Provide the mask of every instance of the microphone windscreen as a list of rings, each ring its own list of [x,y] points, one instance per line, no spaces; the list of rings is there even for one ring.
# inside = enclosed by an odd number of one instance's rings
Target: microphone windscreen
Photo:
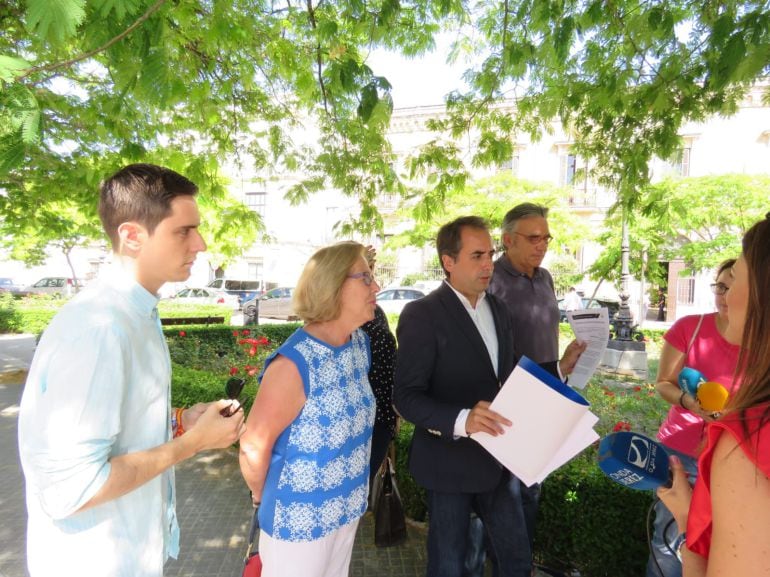
[[[662,445],[643,435],[632,432],[616,432],[608,435],[601,440],[599,445],[598,464],[602,471],[615,482],[630,488],[640,490],[647,490],[654,489],[667,483],[669,479],[668,455]]]
[[[700,403],[701,407],[705,410],[713,413],[722,411],[727,401],[729,394],[726,388],[719,383],[709,381],[701,384],[698,389],[697,394],[697,398]]]
[[[699,386],[699,385],[707,380],[701,372],[695,369],[688,367],[683,367],[678,376],[678,383],[681,390],[695,397]]]

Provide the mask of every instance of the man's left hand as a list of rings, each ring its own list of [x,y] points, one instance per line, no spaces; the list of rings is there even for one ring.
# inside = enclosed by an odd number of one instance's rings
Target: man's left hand
[[[572,340],[566,348],[564,353],[559,363],[559,367],[562,375],[566,377],[572,372],[580,357],[587,347],[587,343],[576,340]]]
[[[182,414],[182,425],[184,430],[186,431],[192,428],[197,422],[200,417],[206,410],[211,403],[198,403],[185,409]]]

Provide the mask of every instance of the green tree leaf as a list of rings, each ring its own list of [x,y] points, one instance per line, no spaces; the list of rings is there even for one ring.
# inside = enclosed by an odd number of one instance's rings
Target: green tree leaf
[[[31,32],[56,44],[60,44],[75,35],[77,28],[85,17],[86,0],[27,0],[27,29]]]

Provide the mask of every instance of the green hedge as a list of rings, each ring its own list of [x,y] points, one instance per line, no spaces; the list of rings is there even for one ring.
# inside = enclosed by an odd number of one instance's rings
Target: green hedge
[[[0,333],[20,333],[41,334],[56,313],[65,301],[60,298],[55,298],[45,295],[38,295],[27,297],[21,299],[12,297],[10,293],[1,293],[0,298]]]
[[[4,292],[0,294],[0,333],[5,333],[18,332],[14,329],[19,325],[19,315],[14,298],[11,293]]]
[[[20,298],[14,298],[11,293],[0,293],[0,333],[26,333],[40,335],[58,311],[68,301],[57,296],[43,295],[33,295]],[[160,317],[165,318],[220,316],[225,317],[225,324],[229,325],[233,312],[230,307],[221,305],[194,305],[168,302],[162,299],[158,306]]]
[[[606,577],[642,575],[647,558],[646,537],[646,515],[653,493],[628,490],[611,482],[602,474],[595,462],[595,447],[591,447],[547,478],[543,484],[535,548],[536,559],[547,566],[563,570],[578,570],[582,577]],[[211,401],[224,396],[224,385],[234,367],[242,375],[244,365],[260,366],[265,356],[282,343],[300,324],[288,324],[235,327],[226,325],[165,328],[173,368],[172,399],[174,405],[188,406],[200,401]],[[620,425],[653,436],[668,408],[651,386],[614,376],[606,381],[597,375],[583,392],[600,420],[595,429],[602,437]],[[41,332],[58,308],[52,299],[36,299],[30,303],[18,301],[0,295],[0,330],[7,331],[9,327],[22,332]],[[400,491],[407,515],[416,521],[426,521],[427,511],[424,490],[415,483],[408,472],[408,449],[413,429],[411,424],[403,422],[396,440],[397,454],[396,468]],[[255,358],[248,355],[248,345],[237,344],[245,338],[258,338],[267,337],[272,347],[260,348]],[[248,411],[256,393],[256,374],[247,383],[242,400]],[[202,316],[212,314],[198,307],[181,312],[176,304],[175,311],[163,311],[161,315]],[[658,348],[662,331],[644,331],[652,351]],[[564,343],[573,337],[567,325],[561,325],[560,332]],[[394,329],[396,319],[390,319]]]
[[[165,300],[161,300],[158,304],[158,311],[161,318],[203,317],[224,317],[224,324],[229,325],[234,311],[230,306],[216,304],[208,305],[189,304],[172,302]]]
[[[644,576],[648,554],[646,520],[653,497],[652,491],[636,491],[622,487],[608,479],[596,465],[596,449],[591,447],[584,454],[570,462],[549,476],[543,484],[536,531],[535,556],[545,566],[565,571],[576,570],[584,577]]]
[[[666,331],[665,329],[651,329],[645,328],[640,330],[645,338],[645,342],[654,346],[655,347],[659,347],[663,340],[663,336]],[[563,322],[559,324],[559,329],[560,339],[566,344],[575,337],[570,327],[569,323]]]
[[[607,577],[643,575],[647,557],[646,538],[646,517],[653,493],[626,489],[608,480],[596,465],[596,447],[591,447],[547,478],[543,485],[536,538],[535,555],[539,562],[556,569],[579,571],[582,577]],[[172,394],[175,403],[184,405],[221,398],[231,365],[245,362],[243,347],[237,344],[245,329],[249,331],[248,337],[265,336],[276,346],[283,342],[300,324],[283,324],[246,327],[192,327],[188,329],[166,329],[174,370]],[[583,392],[599,420],[595,428],[601,437],[617,428],[629,428],[653,437],[668,407],[651,386],[615,376],[606,380],[597,375]],[[396,469],[400,492],[407,515],[417,521],[425,521],[427,516],[425,491],[415,483],[408,471],[408,448],[414,428],[410,423],[402,423],[396,442]],[[247,384],[243,401],[248,411],[256,391],[255,379]]]
[[[564,571],[578,570],[582,577],[609,577],[643,575],[648,553],[646,519],[653,497],[653,493],[627,489],[609,480],[596,465],[596,446],[592,446],[548,477],[543,484],[538,517],[535,546],[535,558],[546,566]],[[591,404],[591,410],[600,418],[595,428],[602,437],[618,428],[627,428],[654,437],[668,406],[655,392],[653,387],[630,379],[619,381],[614,376],[609,385],[599,376],[595,376],[583,393]],[[399,487],[407,516],[418,521],[426,521],[427,511],[424,490],[415,484],[408,471],[408,449],[413,429],[411,424],[403,423],[396,440],[397,454],[396,470]]]
[[[177,406],[189,406],[197,402],[213,401],[223,397],[225,385],[233,370],[237,370],[237,376],[248,378],[240,399],[246,411],[250,409],[256,394],[256,378],[259,374],[265,357],[288,338],[300,325],[297,323],[271,325],[238,326],[216,325],[164,328],[172,364],[172,405]],[[239,344],[245,340],[254,338],[267,337],[269,346],[259,347],[255,356],[249,355],[250,343]],[[259,367],[253,375],[248,375],[244,367]]]
[[[394,440],[396,448],[396,476],[400,494],[406,515],[411,519],[422,522],[427,521],[427,506],[425,490],[414,481],[408,470],[408,461],[409,447],[414,428],[413,424],[401,420],[398,434]]]

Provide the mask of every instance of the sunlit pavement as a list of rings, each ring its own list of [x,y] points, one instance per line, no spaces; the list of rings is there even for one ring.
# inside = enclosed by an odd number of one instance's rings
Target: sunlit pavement
[[[181,544],[180,559],[167,562],[164,575],[186,577],[233,577],[241,574],[242,562],[252,510],[247,489],[240,475],[235,448],[224,451],[210,451],[177,466],[177,507],[181,529]],[[0,339],[0,509],[4,521],[0,525],[0,577],[26,577],[25,550],[26,514],[23,493],[23,479],[18,459],[17,438],[18,403],[23,389],[22,383],[34,350],[34,337],[2,335]],[[363,519],[358,530],[350,572],[351,577],[417,577],[425,574],[425,531],[422,527],[409,526],[409,541],[397,547],[381,548],[374,547],[372,516],[369,512]]]

